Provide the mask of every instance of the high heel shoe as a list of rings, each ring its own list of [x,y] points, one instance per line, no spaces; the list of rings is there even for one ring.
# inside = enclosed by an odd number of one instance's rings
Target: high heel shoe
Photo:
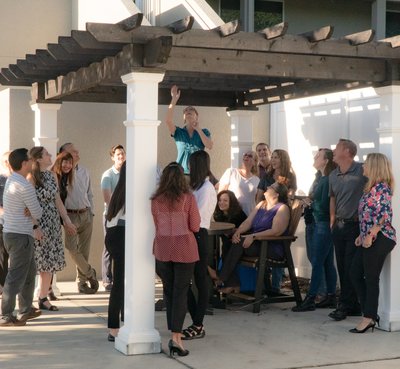
[[[375,321],[378,326],[379,328],[380,326],[380,317],[381,316],[377,315]]]
[[[171,339],[170,338],[168,345],[170,353],[170,357],[173,357],[175,353],[179,355],[177,356],[187,356],[189,353],[189,351],[185,349],[182,348]]]
[[[364,333],[370,329],[371,327],[373,333],[376,324],[375,321],[372,320],[364,329],[360,330],[359,330],[356,328],[350,329],[349,332],[352,333]]]
[[[38,301],[38,305],[40,310],[56,311],[60,310],[55,306],[50,304],[50,303],[47,297],[43,297],[45,298],[39,298]],[[46,306],[45,303],[46,302],[48,302],[50,306]]]

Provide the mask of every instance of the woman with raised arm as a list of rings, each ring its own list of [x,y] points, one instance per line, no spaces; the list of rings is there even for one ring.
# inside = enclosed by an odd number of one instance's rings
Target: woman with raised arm
[[[182,346],[182,329],[187,309],[188,292],[195,265],[199,258],[198,247],[194,233],[200,232],[200,216],[194,195],[191,193],[181,165],[173,161],[165,167],[162,173],[159,186],[151,198],[151,209],[156,230],[153,249],[156,261],[156,272],[163,282],[164,299],[167,310],[167,320],[168,328],[172,334],[169,343],[170,356],[174,355],[185,356],[190,353]]]
[[[48,301],[48,296],[49,290],[53,274],[65,268],[64,247],[62,241],[62,236],[60,218],[61,216],[65,230],[70,234],[76,234],[76,228],[71,221],[60,197],[58,187],[56,175],[47,169],[52,164],[51,159],[51,155],[44,147],[40,146],[31,148],[29,154],[33,161],[32,172],[28,179],[35,187],[37,197],[43,210],[43,214],[39,221],[39,225],[43,232],[44,236],[42,240],[35,240],[35,258],[36,264],[40,277],[40,287],[38,303],[41,310],[57,311],[59,309]]]
[[[183,111],[184,128],[181,128],[175,125],[173,121],[174,109],[180,97],[181,92],[175,84],[171,89],[171,102],[168,109],[165,121],[171,135],[175,141],[177,149],[177,162],[183,167],[185,175],[189,175],[189,158],[192,153],[205,148],[212,149],[213,143],[209,130],[205,128],[200,127],[198,111],[192,106],[187,106]]]
[[[360,226],[360,234],[355,241],[355,245],[358,247],[353,259],[350,271],[350,275],[360,303],[363,315],[362,319],[356,327],[350,330],[351,333],[365,333],[370,327],[373,331],[377,322],[379,326],[378,306],[379,294],[379,278],[386,258],[396,244],[396,232],[392,224],[392,200],[394,181],[390,163],[387,157],[380,153],[372,153],[367,155],[366,161],[363,165],[364,175],[369,178],[359,203],[358,213]]]

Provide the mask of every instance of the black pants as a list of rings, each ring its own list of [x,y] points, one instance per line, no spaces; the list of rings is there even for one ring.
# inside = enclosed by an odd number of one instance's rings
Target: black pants
[[[113,262],[113,285],[110,294],[108,312],[108,328],[116,329],[120,327],[120,318],[124,321],[124,279],[125,257],[125,226],[117,226],[106,229],[105,245],[110,255]]]
[[[191,277],[192,277],[195,263],[187,263],[165,262],[156,260],[156,272],[163,282],[163,289],[164,299],[167,311],[167,321],[168,329],[172,332],[181,332],[187,309],[187,298]]]
[[[377,316],[379,293],[379,281],[380,275],[385,259],[395,246],[395,241],[386,238],[380,231],[370,248],[358,247],[352,264],[351,273],[351,279],[356,290],[364,317],[370,318],[375,320]]]
[[[0,224],[0,286],[3,287],[5,282],[6,277],[8,270],[8,254],[6,250],[4,245],[3,234],[3,225]]]
[[[222,268],[219,274],[219,278],[223,281],[225,286],[230,287],[240,286],[240,279],[236,269],[238,263],[243,254],[250,256],[258,256],[260,253],[260,241],[255,241],[247,248],[243,248],[242,243],[243,245],[244,238],[242,238],[240,242],[237,244],[232,243],[225,255],[222,266]]]
[[[360,305],[358,301],[356,293],[350,278],[350,273],[351,267],[357,248],[354,243],[359,234],[359,226],[358,222],[345,223],[341,222],[337,222],[332,229],[332,237],[335,248],[337,267],[340,283],[340,287],[339,308],[342,310],[356,312],[360,311]]]
[[[199,259],[195,264],[192,284],[193,283],[195,284],[197,292],[197,298],[190,286],[188,294],[188,308],[192,321],[195,326],[199,326],[203,325],[205,313],[208,305],[209,289],[208,262],[208,234],[206,228],[200,228],[199,232],[195,233],[195,237],[198,245]]]

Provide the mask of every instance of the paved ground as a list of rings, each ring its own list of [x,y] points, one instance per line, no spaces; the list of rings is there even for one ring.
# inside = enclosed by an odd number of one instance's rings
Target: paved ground
[[[189,356],[177,359],[170,359],[166,353],[151,355],[125,356],[114,349],[113,344],[107,341],[106,318],[108,295],[103,292],[90,296],[76,294],[73,283],[58,283],[63,295],[57,304],[60,308],[60,312],[45,312],[40,318],[31,321],[24,327],[0,328],[0,369],[96,369],[100,368],[131,369],[139,368],[160,369],[209,368],[216,369],[275,368],[384,369],[400,369],[400,332],[389,333],[377,330],[361,335],[350,334],[347,330],[355,326],[358,318],[350,318],[340,322],[333,322],[327,316],[328,310],[295,314],[290,311],[291,304],[277,304],[264,306],[260,314],[255,314],[240,310],[215,310],[215,315],[205,317],[206,338],[188,342]],[[156,326],[162,338],[163,348],[167,346],[169,334],[166,329],[165,312],[156,312]]]

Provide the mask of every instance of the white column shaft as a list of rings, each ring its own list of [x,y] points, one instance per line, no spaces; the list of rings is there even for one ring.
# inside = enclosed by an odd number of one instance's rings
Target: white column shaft
[[[120,331],[115,343],[115,347],[126,355],[150,353],[159,353],[161,349],[159,332],[154,328],[155,261],[152,252],[152,247],[154,236],[154,228],[150,205],[150,196],[154,192],[156,184],[157,150],[157,128],[160,122],[158,118],[158,83],[164,78],[162,73],[131,73],[122,77],[123,82],[127,85],[127,119],[124,123],[127,128],[127,162],[125,260],[125,317],[124,325]]]
[[[379,151],[389,157],[391,161],[395,184],[400,184],[400,86],[387,86],[376,90],[381,97],[380,106],[380,126],[378,130],[380,137]],[[379,308],[379,314],[381,317],[381,327],[386,330],[393,331],[400,331],[400,291],[398,287],[398,282],[400,279],[400,270],[398,267],[400,264],[400,251],[397,245],[387,259],[381,274]],[[399,204],[400,198],[399,187],[396,186],[392,201],[393,211],[393,224],[400,237],[400,208]]]
[[[237,110],[229,111],[227,113],[231,120],[231,167],[235,168],[239,168],[242,163],[242,155],[247,151],[252,150],[253,140],[253,119],[255,111]]]
[[[33,139],[35,146],[41,146],[45,147],[52,156],[54,162],[57,152],[58,135],[57,132],[57,111],[61,108],[61,104],[37,103],[39,104],[32,104],[31,107],[35,114],[35,136]]]

